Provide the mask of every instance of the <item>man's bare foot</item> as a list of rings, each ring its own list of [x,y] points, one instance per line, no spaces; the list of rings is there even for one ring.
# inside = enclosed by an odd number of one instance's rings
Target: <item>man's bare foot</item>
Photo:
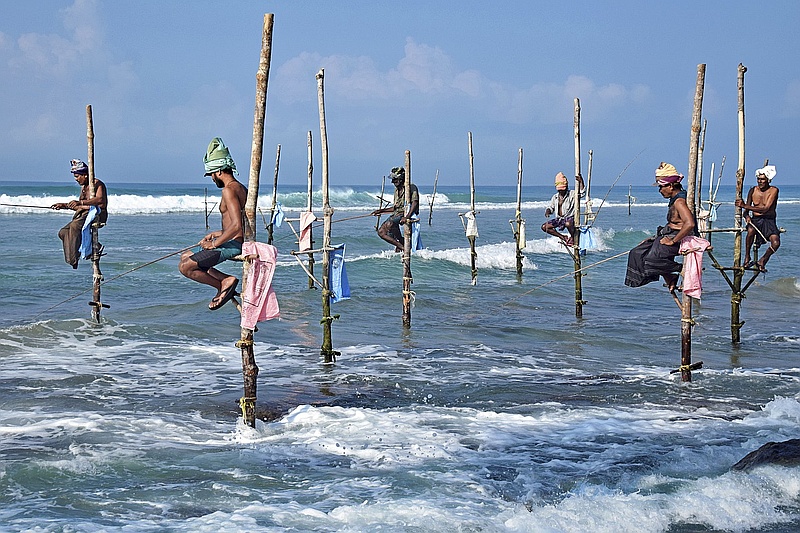
[[[768,272],[763,261],[760,261],[756,263],[756,265],[761,273],[766,273]]]

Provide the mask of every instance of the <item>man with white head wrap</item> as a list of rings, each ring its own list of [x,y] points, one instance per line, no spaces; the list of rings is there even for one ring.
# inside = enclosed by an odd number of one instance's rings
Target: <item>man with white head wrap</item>
[[[776,173],[775,165],[768,165],[755,171],[757,181],[757,185],[751,188],[748,193],[746,201],[740,199],[736,201],[735,206],[744,209],[743,215],[747,223],[746,249],[744,263],[745,268],[757,267],[761,272],[767,272],[766,265],[769,259],[780,247],[780,234],[776,221],[776,208],[780,189],[770,184]],[[758,246],[769,241],[769,246],[762,257],[756,262],[751,261],[751,250],[754,244]]]

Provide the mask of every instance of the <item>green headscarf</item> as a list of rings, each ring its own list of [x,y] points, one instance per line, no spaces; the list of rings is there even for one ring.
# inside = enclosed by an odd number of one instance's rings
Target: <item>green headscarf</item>
[[[225,169],[230,169],[237,174],[235,163],[230,155],[229,151],[221,138],[216,137],[211,140],[208,146],[206,154],[203,159],[206,175]]]

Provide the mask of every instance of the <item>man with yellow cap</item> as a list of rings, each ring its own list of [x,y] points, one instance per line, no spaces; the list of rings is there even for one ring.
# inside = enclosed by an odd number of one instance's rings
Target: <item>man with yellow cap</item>
[[[672,164],[662,162],[656,170],[656,182],[652,185],[657,185],[662,196],[669,200],[666,225],[658,227],[656,236],[647,239],[629,252],[625,286],[638,287],[657,280],[661,275],[671,293],[677,289],[678,277],[683,265],[673,260],[679,254],[680,242],[684,237],[696,234],[696,221],[687,203],[687,195],[680,182],[683,178]]]
[[[570,192],[567,178],[562,172],[558,172],[555,178],[555,184],[556,192],[552,197],[550,203],[545,211],[545,217],[549,219],[541,226],[542,231],[550,235],[557,237],[567,246],[573,246],[576,231],[574,217],[576,192]],[[575,180],[578,185],[579,192],[582,196],[584,187],[582,176],[578,175]],[[567,230],[568,234],[563,234],[559,230]]]
[[[188,278],[213,287],[217,289],[217,293],[208,306],[210,310],[219,309],[235,295],[239,280],[234,276],[225,274],[215,268],[219,264],[240,254],[244,237],[242,216],[247,197],[247,188],[234,178],[236,166],[221,138],[216,137],[210,142],[204,159],[205,175],[210,177],[221,191],[219,209],[222,216],[222,229],[207,234],[199,243],[201,250],[195,253],[188,251],[182,254],[179,264],[179,271]]]
[[[762,274],[767,272],[765,267],[772,254],[777,251],[780,246],[780,233],[776,221],[776,209],[779,192],[778,188],[771,185],[771,180],[776,176],[776,168],[772,165],[768,165],[755,171],[757,181],[757,185],[751,188],[747,196],[747,200],[738,199],[735,203],[736,207],[744,209],[743,214],[748,226],[744,264],[745,268],[757,267]],[[762,257],[756,264],[750,258],[753,245],[759,246],[767,242],[769,239],[769,246]]]

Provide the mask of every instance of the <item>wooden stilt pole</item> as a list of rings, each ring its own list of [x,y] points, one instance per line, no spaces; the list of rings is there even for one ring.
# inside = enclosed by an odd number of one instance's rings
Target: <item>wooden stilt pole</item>
[[[313,170],[312,147],[312,133],[309,129],[307,139],[308,173],[307,181],[308,185],[307,192],[307,212],[312,212],[312,199],[313,195],[312,182]],[[311,289],[315,288],[314,275],[313,277],[315,260],[313,253],[308,253],[308,263],[307,267],[308,273],[308,288]],[[313,225],[308,229],[310,240],[310,248],[314,249],[313,230]]]
[[[632,191],[632,187],[629,183],[629,188],[627,197],[628,203],[628,214],[630,217],[631,213],[631,208],[633,197],[631,193]]]
[[[586,186],[586,206],[584,214],[584,225],[590,225],[594,222],[595,215],[592,208],[591,186],[592,180],[593,158],[593,150],[589,149],[588,154],[589,157],[588,162]]]
[[[323,340],[321,348],[321,354],[325,363],[335,362],[337,352],[332,348],[331,324],[334,318],[331,314],[331,303],[330,276],[329,272],[331,244],[331,228],[333,211],[329,202],[329,180],[328,151],[326,125],[324,97],[324,69],[320,69],[316,76],[318,89],[318,102],[322,151],[322,182],[323,204],[324,228],[322,252],[323,256],[322,293],[322,308],[323,316],[321,320],[323,327]]]
[[[382,179],[382,182],[380,195],[378,198],[379,202],[378,209],[379,212],[383,208],[385,204],[384,200],[385,188],[385,180],[386,176],[384,175]],[[376,215],[376,221],[375,228],[376,232],[379,230],[381,221],[381,214]]]
[[[697,184],[696,189],[695,216],[702,208],[702,192],[704,172],[703,169],[703,159],[705,140],[707,126],[707,122],[704,118],[700,136],[700,143],[698,152],[697,171]]]
[[[475,203],[474,161],[472,136],[472,132],[468,132],[468,145],[469,153],[470,175],[471,210],[472,217],[476,216]],[[467,237],[470,244],[471,281],[472,286],[477,284],[477,261],[476,240],[476,236],[467,234]]]
[[[432,224],[432,217],[433,207],[436,195],[437,186],[438,182],[439,170],[438,168],[436,171],[432,194],[430,198],[429,207],[430,208],[429,213],[429,218],[428,222],[430,227]]]
[[[523,226],[525,222],[524,221],[521,214],[521,195],[523,167],[523,149],[520,147],[518,151],[518,164],[517,187],[517,200],[515,217],[514,236],[516,245],[515,247],[517,279],[521,282],[523,271],[523,255],[522,250],[525,246],[525,239]]]
[[[247,197],[244,212],[244,241],[251,242],[256,240],[257,205],[262,158],[266,102],[271,56],[273,22],[274,14],[265,14],[262,35],[262,45],[258,70],[256,76],[256,90],[250,167]],[[245,328],[241,328],[240,339],[236,344],[241,350],[244,394],[240,401],[243,419],[248,426],[255,427],[255,406],[257,398],[257,378],[259,370],[255,360],[254,351],[253,331]],[[248,282],[250,263],[244,260],[241,293],[245,293]]]
[[[411,307],[413,296],[411,289],[413,281],[411,268],[412,238],[412,232],[411,221],[412,213],[410,212],[411,198],[411,154],[409,150],[405,150],[405,205],[406,223],[404,224],[403,257],[403,293],[402,316],[402,323],[405,328],[410,328],[411,324]]]
[[[101,285],[103,280],[103,276],[100,267],[101,249],[101,245],[99,241],[99,230],[100,224],[98,219],[91,223],[90,230],[92,245],[92,253],[91,258],[93,269],[93,299],[89,304],[92,308],[92,316],[97,323],[100,323],[102,306],[108,308],[109,306],[101,303]],[[96,195],[94,152],[94,139],[92,109],[91,105],[87,105],[86,110],[87,132],[87,140],[88,152],[87,163],[89,174],[89,194],[92,198]]]
[[[736,344],[740,343],[740,330],[744,323],[740,318],[740,306],[743,298],[742,287],[744,272],[742,268],[742,236],[741,231],[736,231],[734,238],[734,246],[733,259],[734,263],[733,278],[733,285],[731,299],[731,334],[732,342]],[[744,98],[744,74],[748,69],[740,63],[738,67],[738,155],[739,164],[736,174],[736,200],[742,199],[743,183],[745,172],[745,121]],[[743,210],[736,207],[734,218],[734,227],[738,229],[742,228]]]
[[[279,170],[281,146],[279,143],[277,146],[275,168],[272,195],[272,201],[270,215],[270,220],[267,226],[268,232],[268,244],[273,244],[274,221],[274,217],[277,210],[277,191]]]
[[[699,64],[697,70],[696,90],[695,95],[691,129],[689,158],[687,174],[687,205],[692,214],[696,214],[695,193],[699,153],[699,142],[701,127],[702,107],[704,90],[705,64]],[[691,382],[692,354],[692,329],[694,322],[692,315],[692,298],[685,293],[682,295],[681,310],[681,378],[683,382]]]
[[[575,209],[574,213],[575,235],[573,241],[573,246],[572,255],[574,263],[575,297],[575,313],[577,318],[581,318],[582,314],[584,301],[582,295],[582,273],[580,251],[580,237],[581,233],[579,228],[581,217],[580,184],[576,177],[581,175],[580,134],[580,99],[574,98],[574,134],[575,176],[576,176],[574,193],[575,195]]]

